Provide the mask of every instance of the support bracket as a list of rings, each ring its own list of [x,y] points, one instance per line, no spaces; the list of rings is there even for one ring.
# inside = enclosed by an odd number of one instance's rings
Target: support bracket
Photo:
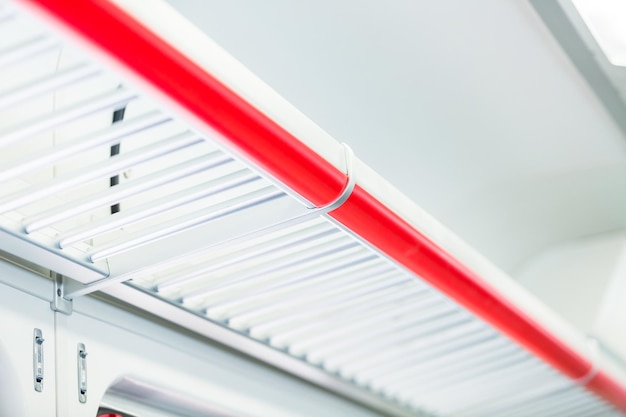
[[[78,395],[80,403],[86,403],[87,399],[87,369],[86,360],[87,354],[85,346],[83,343],[79,343],[78,346],[77,358],[78,380]]]
[[[50,306],[53,311],[58,312],[69,315],[71,315],[73,311],[73,300],[65,298],[65,278],[63,275],[53,272],[52,273],[52,277],[54,282],[53,291],[53,297]]]
[[[43,392],[44,370],[44,358],[43,347],[44,339],[42,335],[42,331],[35,327],[33,334],[33,369],[34,387],[35,391],[39,392]]]

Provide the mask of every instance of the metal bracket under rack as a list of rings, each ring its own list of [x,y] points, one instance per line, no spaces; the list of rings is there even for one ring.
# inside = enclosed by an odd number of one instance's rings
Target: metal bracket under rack
[[[50,306],[53,311],[58,312],[69,315],[71,315],[73,311],[73,300],[65,298],[65,282],[66,278],[62,275],[55,272],[51,272],[54,283],[53,290],[53,297]]]

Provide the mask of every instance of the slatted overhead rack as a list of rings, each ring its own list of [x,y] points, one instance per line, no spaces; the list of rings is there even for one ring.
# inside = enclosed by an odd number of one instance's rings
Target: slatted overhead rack
[[[0,182],[0,249],[63,275],[66,300],[100,289],[206,335],[220,328],[229,336],[217,340],[234,346],[247,339],[246,351],[326,387],[394,415],[465,416],[610,416],[626,411],[626,378],[620,366],[608,360],[602,349],[567,326],[356,159],[348,147],[335,142],[204,37],[174,15],[169,15],[165,6],[135,2],[31,0],[0,3]],[[124,117],[112,124],[112,113],[123,109]],[[190,51],[184,41],[202,45]],[[110,153],[119,144],[119,154]]]

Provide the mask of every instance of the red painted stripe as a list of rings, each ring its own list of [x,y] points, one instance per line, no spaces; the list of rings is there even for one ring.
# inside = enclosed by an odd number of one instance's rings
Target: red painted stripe
[[[600,371],[586,386],[587,388],[601,396],[606,400],[612,403],[621,410],[626,411],[626,388],[604,372]]]
[[[345,184],[345,175],[198,66],[122,10],[105,0],[86,0],[69,2],[65,0],[22,0],[36,5],[106,52],[166,94],[212,128],[222,133],[239,151],[291,188],[318,206],[333,200]],[[581,356],[489,286],[474,273],[433,243],[367,192],[357,185],[351,197],[338,209],[331,214],[334,218],[397,261],[565,374],[572,378],[580,378],[591,369],[590,361]],[[590,389],[626,411],[626,388],[601,371],[588,385]]]

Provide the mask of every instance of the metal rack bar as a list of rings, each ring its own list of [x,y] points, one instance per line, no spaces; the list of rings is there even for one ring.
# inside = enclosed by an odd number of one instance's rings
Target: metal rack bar
[[[82,80],[97,76],[101,70],[90,65],[81,64],[36,81],[29,82],[25,85],[17,87],[13,90],[0,92],[0,109],[19,104],[19,103],[38,96],[75,83]]]
[[[58,237],[57,245],[63,249],[75,243],[93,238],[103,234],[141,221],[176,208],[199,200],[214,195],[239,187],[260,179],[257,175],[245,170],[241,170],[218,179],[201,184],[129,209],[118,213],[114,216],[92,221],[88,224],[71,229]]]
[[[0,133],[0,147],[3,147],[36,134],[65,124],[84,116],[95,113],[99,111],[124,105],[129,102],[137,98],[137,93],[119,88],[118,90],[97,96],[59,110],[44,116],[40,116],[16,126],[12,127],[7,130]]]
[[[147,244],[171,235],[229,215],[233,213],[286,196],[282,191],[278,191],[273,187],[266,187],[255,192],[223,202],[212,207],[212,211],[202,210],[165,223],[127,238],[123,238],[113,242],[104,247],[96,249],[89,258],[94,262],[122,253],[142,245]]]
[[[41,36],[24,42],[7,49],[0,51],[0,67],[3,68],[13,65],[31,57],[36,56],[47,51],[60,47],[60,42],[53,38],[46,36]],[[2,11],[0,11],[0,22],[2,19]]]
[[[110,161],[104,161],[98,164],[88,166],[77,172],[72,172],[38,184],[6,197],[0,200],[0,213],[4,213],[32,203],[43,198],[48,197],[78,186],[87,184],[99,178],[107,177],[143,162],[149,161],[178,150],[198,143],[203,140],[191,133],[184,133],[114,158]]]
[[[26,233],[32,233],[56,223],[95,209],[101,206],[110,205],[124,199],[192,175],[214,168],[232,161],[232,159],[217,150],[216,152],[184,162],[161,171],[156,172],[133,181],[118,185],[95,194],[89,195],[77,200],[65,203],[39,213],[35,216],[25,218],[23,222]]]
[[[52,149],[46,149],[31,152],[25,157],[11,162],[3,166],[0,172],[0,181],[6,181],[28,172],[57,163],[91,149],[117,142],[126,137],[161,125],[171,120],[169,117],[158,112],[153,112],[132,120],[127,120],[83,136],[63,144],[59,144]]]
[[[259,267],[250,267],[248,272],[237,276],[222,283],[192,292],[183,296],[183,300],[185,303],[218,295],[236,289],[244,291],[248,286],[264,276],[271,273],[271,280],[278,282],[281,277],[275,273],[287,274],[297,280],[306,279],[310,274],[305,277],[298,275],[299,270],[308,272],[327,269],[329,265],[343,265],[363,258],[362,249],[354,242],[347,242],[343,239],[337,239],[313,247],[306,251],[299,252],[280,259],[280,262],[265,262]],[[322,265],[316,263],[323,259],[329,263]]]
[[[315,229],[311,232],[305,233],[298,233],[294,236],[288,236],[276,242],[264,242],[253,248],[257,250],[248,250],[236,256],[232,256],[217,262],[210,262],[205,266],[199,268],[195,268],[186,273],[177,275],[173,278],[166,281],[158,285],[157,292],[164,292],[181,285],[198,279],[210,273],[251,260],[258,259],[267,254],[284,249],[291,248],[296,245],[309,243],[321,238],[340,232],[336,229],[325,229],[319,230]]]

